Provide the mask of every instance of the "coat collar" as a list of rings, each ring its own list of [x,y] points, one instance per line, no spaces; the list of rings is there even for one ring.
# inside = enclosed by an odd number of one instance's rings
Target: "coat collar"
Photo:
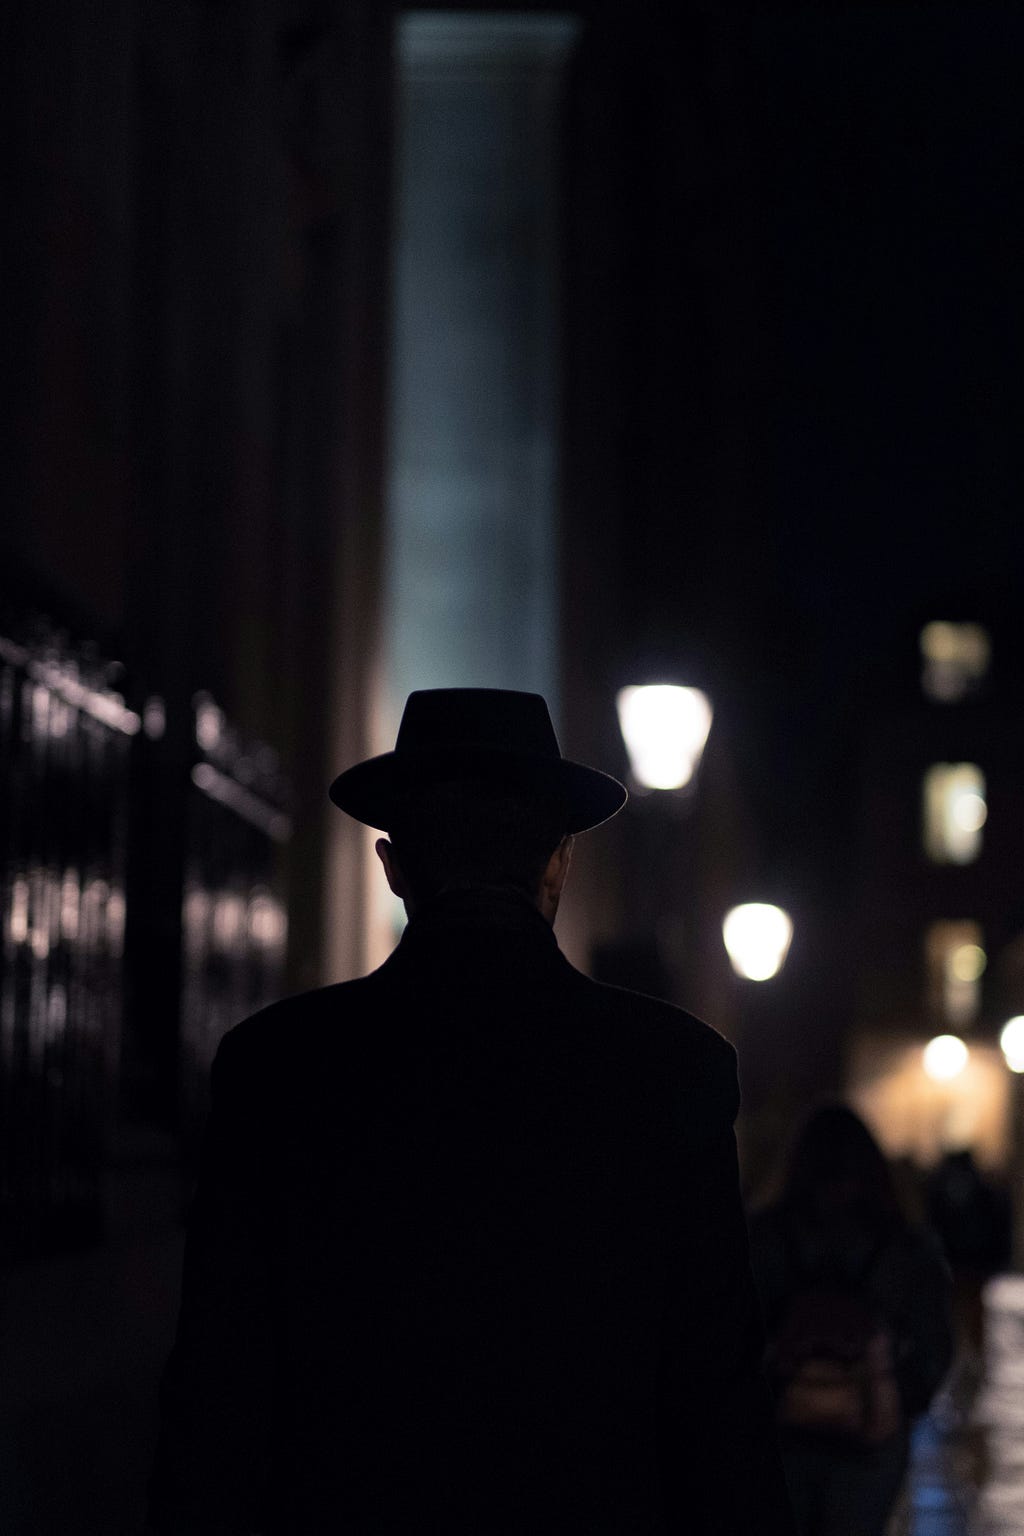
[[[401,942],[402,946],[434,942],[448,934],[470,930],[481,932],[529,934],[556,949],[557,944],[551,927],[526,895],[508,887],[474,885],[446,890],[420,906],[410,919]]]

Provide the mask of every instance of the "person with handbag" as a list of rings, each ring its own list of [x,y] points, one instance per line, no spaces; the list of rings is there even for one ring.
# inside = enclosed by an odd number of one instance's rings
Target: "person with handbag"
[[[752,1251],[767,1331],[766,1365],[773,1388],[787,1478],[801,1536],[883,1536],[907,1469],[911,1423],[926,1408],[950,1366],[953,1349],[950,1276],[936,1239],[901,1215],[889,1164],[864,1122],[845,1103],[831,1102],[815,1107],[798,1132],[790,1153],[781,1199],[751,1219]]]

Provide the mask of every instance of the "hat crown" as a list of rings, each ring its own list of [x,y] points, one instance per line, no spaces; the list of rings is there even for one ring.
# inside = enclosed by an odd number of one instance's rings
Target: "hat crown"
[[[538,694],[506,690],[455,688],[415,691],[409,694],[396,741],[396,756],[453,749],[522,754],[560,759],[561,753],[545,699]]]
[[[329,796],[341,809],[369,826],[388,830],[425,785],[476,779],[560,806],[566,833],[585,831],[614,815],[628,797],[624,786],[603,772],[563,758],[545,700],[538,694],[492,689],[437,689],[412,692],[407,700],[394,750],[353,765],[332,782]]]

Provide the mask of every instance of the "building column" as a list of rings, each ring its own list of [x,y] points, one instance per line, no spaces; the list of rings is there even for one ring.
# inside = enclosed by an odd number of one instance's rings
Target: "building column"
[[[409,690],[423,686],[474,685],[536,689],[554,703],[557,686],[558,234],[559,108],[563,71],[578,23],[557,15],[414,13],[401,18],[398,31],[399,125],[397,149],[386,657],[387,734]]]

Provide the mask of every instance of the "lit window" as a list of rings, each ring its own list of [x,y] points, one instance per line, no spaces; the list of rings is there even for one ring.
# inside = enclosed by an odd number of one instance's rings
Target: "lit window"
[[[930,925],[926,940],[926,954],[930,1009],[932,1016],[950,1024],[967,1025],[976,1018],[980,1005],[980,981],[987,964],[980,926],[972,921],[942,921]]]
[[[979,766],[968,763],[936,764],[927,771],[924,781],[924,846],[929,857],[936,863],[966,864],[977,858],[981,850],[983,828],[987,815],[985,780]]]
[[[978,624],[934,621],[924,627],[919,637],[922,660],[922,687],[927,696],[940,702],[957,702],[977,689],[987,673],[992,649],[987,631]]]

